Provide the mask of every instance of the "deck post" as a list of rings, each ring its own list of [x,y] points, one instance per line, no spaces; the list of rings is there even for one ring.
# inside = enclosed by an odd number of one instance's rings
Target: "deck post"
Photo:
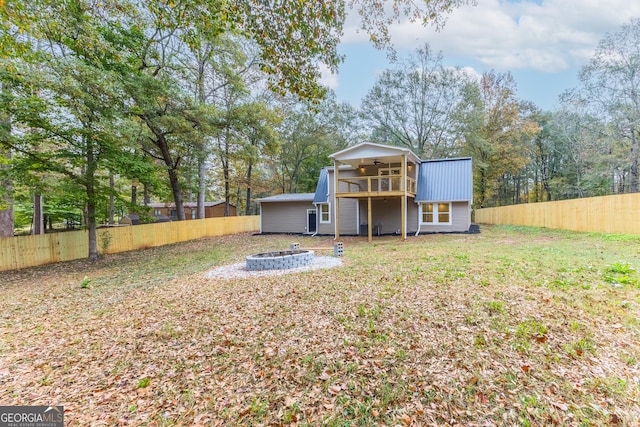
[[[336,196],[339,191],[339,165],[338,161],[334,160],[334,194],[335,216],[335,240],[338,240],[340,235],[339,229],[340,227],[339,220],[340,216],[339,207],[339,198]]]
[[[372,241],[372,203],[370,195],[367,199],[368,199],[368,241]]]
[[[407,193],[407,159],[406,154],[403,154],[403,164],[401,174],[402,189],[404,194],[401,198],[401,235],[403,240],[406,240],[406,215]]]

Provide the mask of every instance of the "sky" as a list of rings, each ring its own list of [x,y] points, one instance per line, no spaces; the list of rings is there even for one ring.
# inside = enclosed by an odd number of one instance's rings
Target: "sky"
[[[608,33],[615,33],[632,18],[640,18],[640,0],[477,0],[476,6],[462,6],[449,14],[444,28],[439,31],[405,20],[391,26],[392,42],[401,61],[427,42],[434,53],[443,52],[444,65],[469,68],[479,75],[490,70],[500,73],[510,72],[516,81],[518,99],[534,102],[542,110],[555,110],[559,104],[558,98],[564,91],[578,86],[578,74],[581,68],[588,63],[601,39]],[[339,50],[345,57],[337,75],[324,74],[323,82],[335,91],[338,102],[347,102],[358,108],[362,99],[373,86],[378,75],[383,71],[398,66],[389,61],[386,52],[376,50],[368,40],[368,35],[358,30],[358,16],[352,12],[347,19]]]

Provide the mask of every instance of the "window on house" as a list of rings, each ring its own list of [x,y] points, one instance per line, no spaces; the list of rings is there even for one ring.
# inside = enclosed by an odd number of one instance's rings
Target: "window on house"
[[[451,203],[422,203],[422,211],[421,222],[424,224],[451,224]]]
[[[320,206],[319,204],[320,210],[320,222],[323,223],[330,223],[330,205],[328,204],[321,204]]]
[[[154,215],[156,216],[160,216],[162,213],[160,209],[154,209]]]
[[[172,220],[177,220],[178,218],[177,214],[177,210],[175,209],[171,209],[170,212],[170,216]]]
[[[196,219],[196,209],[191,209],[191,219]]]

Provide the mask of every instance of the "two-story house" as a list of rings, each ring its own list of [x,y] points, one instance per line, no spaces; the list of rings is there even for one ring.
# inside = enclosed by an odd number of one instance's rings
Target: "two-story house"
[[[472,183],[472,158],[441,159],[422,161],[409,149],[370,143],[363,143],[329,155],[334,164],[321,170],[315,193],[277,195],[261,199],[261,233],[293,233],[334,235],[336,239],[343,235],[366,235],[371,240],[374,235],[397,234],[404,239],[407,235],[431,232],[467,232],[471,225]]]

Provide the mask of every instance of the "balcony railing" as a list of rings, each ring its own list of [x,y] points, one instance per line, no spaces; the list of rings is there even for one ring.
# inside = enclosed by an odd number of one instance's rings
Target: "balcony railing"
[[[363,176],[343,178],[339,178],[339,190],[337,193],[344,196],[347,192],[349,196],[369,196],[375,193],[404,193],[402,177],[398,176],[387,176]],[[416,179],[407,176],[405,179],[408,196],[415,196],[416,190]],[[346,192],[345,189],[343,184],[346,184]]]

